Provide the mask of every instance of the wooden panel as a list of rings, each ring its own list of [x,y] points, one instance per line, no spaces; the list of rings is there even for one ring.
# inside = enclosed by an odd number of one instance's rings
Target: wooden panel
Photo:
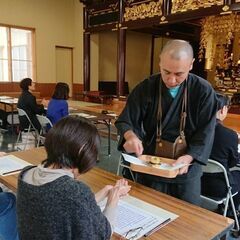
[[[230,128],[238,132],[240,132],[240,115],[238,114],[232,114],[228,113],[228,114],[225,120],[224,119],[224,124],[225,126]]]
[[[82,95],[83,89],[83,84],[81,84],[73,83],[73,89],[72,98],[78,100],[83,100],[83,93]]]
[[[15,97],[18,97],[21,92],[21,87],[20,89],[19,83],[0,83],[0,92],[3,93],[7,93],[1,95],[9,95],[9,97],[12,93]],[[55,87],[55,83],[37,83],[36,86],[36,92],[40,92],[40,97],[51,97],[54,89]],[[7,94],[8,93],[10,94]]]
[[[42,98],[50,98],[52,95],[56,84],[54,83],[37,83],[36,86],[36,90],[39,91]]]
[[[3,92],[21,92],[21,89],[18,82],[6,83],[1,82],[0,85],[0,91]]]

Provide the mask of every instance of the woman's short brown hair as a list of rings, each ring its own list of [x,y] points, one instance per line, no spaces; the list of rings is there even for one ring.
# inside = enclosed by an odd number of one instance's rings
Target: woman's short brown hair
[[[77,168],[79,171],[79,173],[84,173],[91,169],[96,163],[98,153],[100,144],[100,138],[97,130],[95,126],[88,120],[78,116],[69,116],[62,119],[55,125],[51,128],[46,137],[45,143],[45,147],[47,152],[47,159],[43,163],[45,167],[51,166],[52,165],[58,168]]]
[[[23,90],[28,90],[29,89],[29,85],[30,87],[32,83],[32,79],[30,78],[25,78],[21,80],[20,84],[20,88]]]

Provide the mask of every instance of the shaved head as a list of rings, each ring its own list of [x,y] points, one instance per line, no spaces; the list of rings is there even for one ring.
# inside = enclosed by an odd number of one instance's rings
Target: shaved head
[[[160,55],[160,61],[159,65],[162,79],[165,84],[167,88],[173,88],[180,85],[187,77],[192,67],[194,61],[193,56],[193,50],[190,44],[187,42],[183,40],[171,40],[164,46]]]
[[[177,60],[186,59],[193,60],[193,51],[192,47],[189,43],[189,42],[182,40],[169,40],[163,48],[161,54],[160,53],[160,58],[164,55],[168,55],[173,59]]]

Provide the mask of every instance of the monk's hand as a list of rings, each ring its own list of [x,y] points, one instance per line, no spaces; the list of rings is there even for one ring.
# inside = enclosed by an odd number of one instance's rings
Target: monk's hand
[[[138,156],[142,155],[143,151],[143,148],[142,141],[137,137],[133,131],[129,130],[124,135],[124,137],[126,141],[123,146],[127,153],[134,153]]]
[[[172,166],[176,166],[178,164],[187,164],[187,165],[179,169],[179,171],[178,175],[186,174],[188,171],[190,165],[193,160],[193,157],[190,155],[184,155],[180,157],[172,164]]]

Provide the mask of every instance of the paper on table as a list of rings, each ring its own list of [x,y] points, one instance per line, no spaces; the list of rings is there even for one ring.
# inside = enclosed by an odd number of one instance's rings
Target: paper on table
[[[9,99],[13,97],[8,96],[0,96],[1,101],[3,99]]]
[[[106,115],[114,117],[117,117],[118,115],[114,113],[110,113],[106,114]]]
[[[86,118],[92,118],[96,117],[96,116],[84,113],[79,113],[76,115]]]
[[[117,218],[114,230],[116,233],[124,237],[127,235],[127,239],[131,238],[132,239],[138,239],[148,232],[167,220],[170,219],[169,222],[177,218],[177,215],[155,206],[133,197],[127,196],[119,201],[117,212]],[[101,203],[101,208],[103,211],[106,201]],[[135,231],[132,229],[136,229]]]
[[[67,108],[70,110],[68,111],[78,110],[75,108],[71,107]]]
[[[122,155],[127,162],[132,163],[138,165],[144,166],[148,166],[148,165],[145,161],[141,160],[140,159],[130,155],[122,153]]]
[[[132,163],[138,165],[145,166],[149,166],[146,162],[130,155],[122,153],[123,156],[125,160],[126,161],[130,163]],[[181,163],[176,165],[177,166],[172,166],[172,165],[165,163],[163,163],[161,164],[153,167],[164,170],[176,170],[188,165],[188,164]]]
[[[4,176],[12,174],[16,174],[16,172],[21,170],[25,167],[33,164],[31,164],[13,155],[9,155],[1,157],[0,158],[0,174],[1,176],[5,175]]]
[[[153,166],[156,168],[164,170],[169,170],[173,171],[171,170],[176,170],[188,165],[190,164],[180,163],[175,166],[172,166],[172,165],[165,163],[160,164],[162,165]]]

